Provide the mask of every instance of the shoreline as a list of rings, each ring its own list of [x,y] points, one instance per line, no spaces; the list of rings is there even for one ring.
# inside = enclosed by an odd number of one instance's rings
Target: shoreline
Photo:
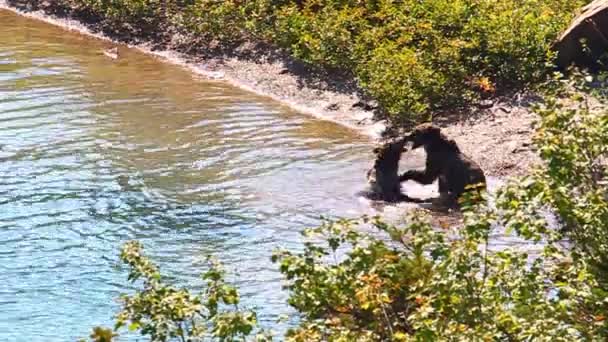
[[[289,69],[288,64],[299,64],[297,60],[277,50],[268,52],[257,59],[220,56],[205,57],[196,53],[182,53],[171,47],[156,50],[152,47],[154,41],[132,44],[128,44],[95,31],[84,23],[75,18],[54,16],[41,10],[27,11],[12,6],[5,0],[0,0],[0,8],[32,19],[37,20],[94,38],[103,40],[116,46],[131,48],[156,57],[166,62],[186,68],[191,72],[211,80],[216,80],[258,95],[272,99],[305,115],[332,122],[351,129],[377,142],[388,125],[383,121],[375,121],[373,112],[357,105],[365,102],[358,96],[356,87],[334,79],[329,74],[309,75],[306,70],[298,74]],[[440,117],[433,121],[451,138],[455,140],[463,152],[479,163],[488,175],[502,178],[526,174],[530,166],[539,162],[538,156],[531,146],[531,138],[534,131],[533,124],[536,117],[530,110],[530,104],[537,101],[532,95],[520,95],[509,98],[497,99],[491,106],[460,115],[451,114],[444,118]],[[420,152],[415,152],[403,157],[421,158]],[[273,55],[280,58],[269,58]]]
[[[234,57],[225,58],[215,57],[199,60],[197,54],[186,54],[170,48],[157,50],[152,48],[152,42],[130,44],[116,40],[100,32],[95,32],[85,24],[76,19],[60,17],[48,14],[41,10],[33,11],[26,11],[12,6],[5,0],[0,0],[0,8],[31,19],[41,21],[61,28],[123,47],[133,49],[158,58],[165,62],[173,64],[184,68],[195,74],[210,80],[225,82],[232,86],[273,100],[289,107],[301,113],[321,120],[333,122],[356,131],[373,140],[378,140],[387,125],[382,121],[375,121],[373,112],[354,108],[356,104],[362,101],[356,94],[349,94],[311,86],[301,82],[296,75],[286,71],[285,60],[271,61],[263,60],[254,62]],[[276,83],[270,80],[282,79]]]

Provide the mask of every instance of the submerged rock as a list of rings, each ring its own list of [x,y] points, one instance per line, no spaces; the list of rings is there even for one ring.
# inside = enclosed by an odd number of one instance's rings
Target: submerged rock
[[[118,47],[112,47],[114,48],[107,49],[103,51],[103,54],[107,57],[111,59],[118,59],[119,57],[119,52]]]

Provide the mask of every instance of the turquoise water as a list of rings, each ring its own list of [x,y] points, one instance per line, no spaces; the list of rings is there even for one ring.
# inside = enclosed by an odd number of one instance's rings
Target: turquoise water
[[[117,61],[102,54],[106,43],[0,11],[0,341],[70,341],[87,336],[93,325],[110,325],[119,306],[115,300],[119,294],[130,290],[124,269],[117,263],[120,244],[133,238],[143,241],[149,254],[174,281],[196,289],[202,283],[197,276],[204,270],[206,255],[213,254],[225,263],[242,292],[245,307],[258,307],[262,324],[271,325],[278,316],[289,311],[276,268],[269,260],[272,250],[280,246],[295,249],[300,247],[299,231],[319,222],[319,215],[357,215],[370,209],[354,195],[362,189],[371,156],[370,141],[340,126],[306,117],[268,100],[216,82],[200,80],[187,71],[127,49]]]

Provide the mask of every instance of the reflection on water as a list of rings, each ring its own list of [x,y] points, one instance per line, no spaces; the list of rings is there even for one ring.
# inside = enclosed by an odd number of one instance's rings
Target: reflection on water
[[[114,300],[125,289],[126,275],[116,261],[121,242],[140,238],[155,261],[182,283],[198,286],[207,254],[213,253],[239,274],[235,278],[243,292],[244,305],[260,307],[262,321],[269,323],[288,310],[276,270],[269,260],[271,249],[280,246],[297,248],[301,229],[318,221],[319,214],[356,215],[369,208],[353,195],[361,189],[370,155],[369,141],[339,126],[305,117],[269,101],[219,83],[201,81],[180,68],[160,63],[152,58],[126,49],[118,61],[103,56],[104,43],[0,11],[0,285],[0,341],[66,341],[86,336],[93,325],[109,324],[118,307]]]

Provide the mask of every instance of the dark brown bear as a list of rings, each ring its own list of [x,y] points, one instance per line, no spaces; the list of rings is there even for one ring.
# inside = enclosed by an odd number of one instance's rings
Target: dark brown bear
[[[368,197],[375,200],[381,200],[389,202],[394,202],[408,199],[402,194],[398,170],[399,165],[399,161],[403,152],[405,144],[407,143],[406,139],[398,139],[387,142],[373,150],[376,155],[376,159],[372,168],[367,173],[367,178],[371,188],[371,193]]]
[[[414,129],[413,133],[405,137],[404,140],[413,142],[412,149],[420,147],[424,147],[426,154],[426,167],[424,171],[412,170],[406,172],[400,176],[400,182],[412,180],[422,184],[430,184],[436,179],[438,179],[439,192],[442,198],[447,195],[447,199],[456,200],[464,193],[468,186],[478,185],[484,189],[486,181],[485,176],[479,165],[463,154],[453,140],[449,140],[446,136],[442,134],[439,128],[431,124],[421,124]]]

